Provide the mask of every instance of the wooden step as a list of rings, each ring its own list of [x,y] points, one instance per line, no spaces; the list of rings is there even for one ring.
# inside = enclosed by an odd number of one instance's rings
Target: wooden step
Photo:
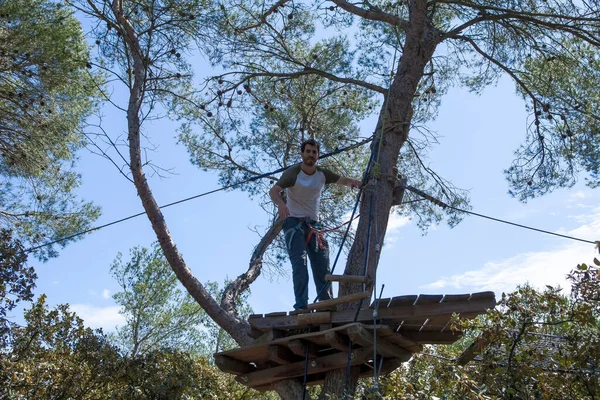
[[[366,283],[367,281],[367,277],[365,276],[347,275],[337,275],[328,274],[324,277],[328,281],[332,281],[348,283]]]
[[[348,295],[332,299],[322,301],[315,303],[310,304],[306,307],[310,310],[320,310],[327,309],[331,307],[346,303],[357,301],[364,299],[370,298],[370,292],[359,292]]]

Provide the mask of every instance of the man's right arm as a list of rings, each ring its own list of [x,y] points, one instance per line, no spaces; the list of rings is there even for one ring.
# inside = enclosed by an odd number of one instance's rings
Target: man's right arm
[[[270,189],[269,194],[271,199],[278,208],[278,214],[280,219],[284,219],[288,217],[290,213],[288,208],[286,204],[281,197],[281,193],[283,188],[276,184]]]

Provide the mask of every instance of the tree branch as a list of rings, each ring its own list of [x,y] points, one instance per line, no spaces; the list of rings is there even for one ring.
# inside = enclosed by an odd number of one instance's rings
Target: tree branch
[[[368,10],[355,6],[355,5],[344,0],[332,0],[337,6],[346,11],[367,20],[384,22],[394,26],[397,26],[404,30],[406,30],[410,24],[409,21],[400,18],[392,14],[387,13],[380,9],[372,6]]]
[[[221,299],[221,307],[229,313],[233,313],[237,315],[236,303],[240,296],[258,277],[262,270],[262,266],[263,256],[271,243],[276,239],[282,228],[283,224],[283,220],[277,220],[266,233],[255,248],[250,260],[248,271],[240,275],[225,288]]]

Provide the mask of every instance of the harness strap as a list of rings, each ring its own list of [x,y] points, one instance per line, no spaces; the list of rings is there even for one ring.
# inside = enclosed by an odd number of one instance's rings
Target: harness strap
[[[293,238],[297,231],[301,231],[302,229],[302,224],[307,220],[305,219],[300,219],[299,223],[293,228],[285,232],[285,237],[289,236],[289,237],[286,244],[288,249],[291,249],[291,245]]]
[[[308,220],[307,219],[306,223],[310,230],[307,236],[306,242],[306,246],[308,246],[313,235],[314,234],[316,234],[316,237],[315,250],[321,249],[322,251],[325,247],[323,243],[324,239],[324,230],[321,230],[312,226]]]

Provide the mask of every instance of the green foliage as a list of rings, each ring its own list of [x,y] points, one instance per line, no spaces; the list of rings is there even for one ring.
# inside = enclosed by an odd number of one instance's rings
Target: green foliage
[[[110,392],[114,382],[115,365],[118,355],[101,334],[83,326],[82,320],[69,310],[68,306],[62,305],[53,310],[48,309],[45,302],[45,296],[41,296],[25,314],[26,327],[12,327],[10,345],[2,349],[0,376],[0,396],[4,398],[19,399],[55,399],[64,398],[103,399]]]
[[[192,84],[193,71],[187,60],[196,47],[197,43],[206,39],[204,29],[206,18],[206,0],[160,1],[144,1],[134,2],[122,2],[124,16],[136,33],[140,48],[143,66],[144,95],[142,100],[143,118],[151,117],[157,108],[159,113],[176,111],[173,103],[178,99],[193,98],[193,94],[196,90]],[[126,46],[126,28],[118,21],[110,4],[102,1],[89,1],[69,0],[68,3],[86,17],[90,18],[92,23],[91,38],[95,39],[96,49],[92,65],[107,71],[110,78],[131,89],[135,81],[134,58],[131,48]],[[119,99],[115,96],[112,100],[114,105],[119,105]]]
[[[545,193],[554,187],[569,187],[575,184],[577,175],[582,170],[589,172],[588,185],[597,188],[600,184],[600,162],[597,149],[600,145],[600,131],[598,127],[600,100],[600,88],[598,49],[579,39],[564,41],[558,50],[543,53],[535,52],[527,58],[520,76],[523,82],[534,89],[533,95],[540,100],[531,106],[531,127],[526,144],[519,149],[515,162],[506,172],[512,187],[517,191],[523,187],[522,182],[532,182],[519,192],[521,200]]]
[[[111,337],[122,353],[133,359],[144,356],[158,350],[167,348],[194,355],[200,355],[211,358],[213,353],[236,347],[235,343],[227,333],[214,323],[192,297],[184,290],[163,254],[159,246],[156,242],[151,248],[137,247],[130,250],[130,260],[124,261],[120,253],[111,266],[111,273],[122,289],[112,297],[121,308],[120,313],[126,317],[126,324],[118,328]],[[238,299],[237,310],[243,319],[253,312],[248,304],[249,293],[247,292]],[[220,298],[221,291],[215,282],[207,282],[206,287],[214,298]]]
[[[61,238],[86,228],[99,216],[99,210],[90,203],[77,200],[74,192],[80,183],[80,178],[73,170],[76,152],[85,143],[80,127],[94,109],[98,91],[98,76],[89,73],[86,69],[88,50],[79,22],[64,6],[45,0],[0,1],[0,118],[0,175],[3,179],[0,185],[0,225],[13,230],[16,237],[24,242],[33,245]],[[42,259],[57,255],[55,246],[41,248],[35,254]],[[74,238],[60,242],[61,247]]]
[[[321,154],[352,145],[361,139],[357,123],[374,105],[364,91],[341,84],[332,84],[322,77],[308,76],[287,82],[270,76],[258,77],[244,83],[249,89],[236,89],[237,84],[225,77],[212,80],[215,101],[210,102],[211,96],[206,99],[205,110],[212,110],[213,118],[203,119],[204,111],[200,109],[191,110],[201,123],[204,133],[195,132],[193,123],[186,124],[180,132],[179,139],[188,149],[192,163],[201,168],[218,172],[221,184],[228,185],[286,166],[290,166],[300,161],[300,144],[303,140],[314,136],[321,144]],[[324,220],[331,227],[342,224],[355,199],[355,193],[346,189],[331,187],[324,193],[321,211]],[[325,160],[321,164],[345,176],[361,178],[366,164],[364,149],[356,148]],[[258,197],[264,209],[270,213],[274,210],[267,194],[274,181],[274,177],[236,186],[235,189],[244,190],[254,197]],[[311,59],[313,54],[319,54],[316,63],[323,59],[331,64],[337,62],[342,55],[343,43],[337,41],[336,52],[329,57],[322,54],[322,44],[296,50],[307,53],[306,58]],[[277,245],[269,248],[266,265],[272,267],[279,264],[281,259],[288,259],[283,241],[277,241]],[[339,241],[341,235],[332,232],[331,238],[333,243]],[[217,104],[231,101],[231,106]]]
[[[542,293],[528,286],[519,287],[515,292],[503,296],[497,308],[462,327],[466,329],[465,338],[451,346],[431,346],[415,357],[404,367],[381,379],[382,393],[392,398],[425,399],[435,397],[451,399],[594,399],[599,395],[600,359],[600,271],[598,267],[581,264],[569,274],[572,287],[570,295],[561,295],[561,289],[548,286]],[[475,360],[464,366],[455,365],[453,360],[483,332],[489,335],[490,342]]]
[[[122,356],[102,332],[85,328],[81,320],[65,305],[60,305],[50,311],[46,305],[45,296],[41,296],[25,314],[26,327],[11,327],[11,344],[0,349],[0,397],[14,399],[109,399],[180,399],[184,398],[213,399],[273,398],[249,389],[237,383],[231,375],[222,373],[204,357],[198,357],[185,352],[164,347],[153,349],[134,358]]]
[[[115,338],[122,352],[132,358],[162,348],[170,348],[193,352],[197,351],[203,336],[202,325],[207,318],[204,312],[189,294],[182,290],[178,280],[165,258],[158,244],[154,244],[152,248],[136,247],[130,250],[130,260],[124,262],[120,253],[111,266],[111,273],[122,289],[114,295],[115,302],[121,307],[120,313],[126,317],[126,324],[116,330]]]
[[[32,267],[26,267],[27,256],[22,245],[18,240],[13,238],[11,232],[5,229],[0,229],[0,344],[4,346],[7,344],[10,322],[6,318],[8,312],[14,309],[20,301],[30,301],[33,297],[33,290],[37,276]]]

